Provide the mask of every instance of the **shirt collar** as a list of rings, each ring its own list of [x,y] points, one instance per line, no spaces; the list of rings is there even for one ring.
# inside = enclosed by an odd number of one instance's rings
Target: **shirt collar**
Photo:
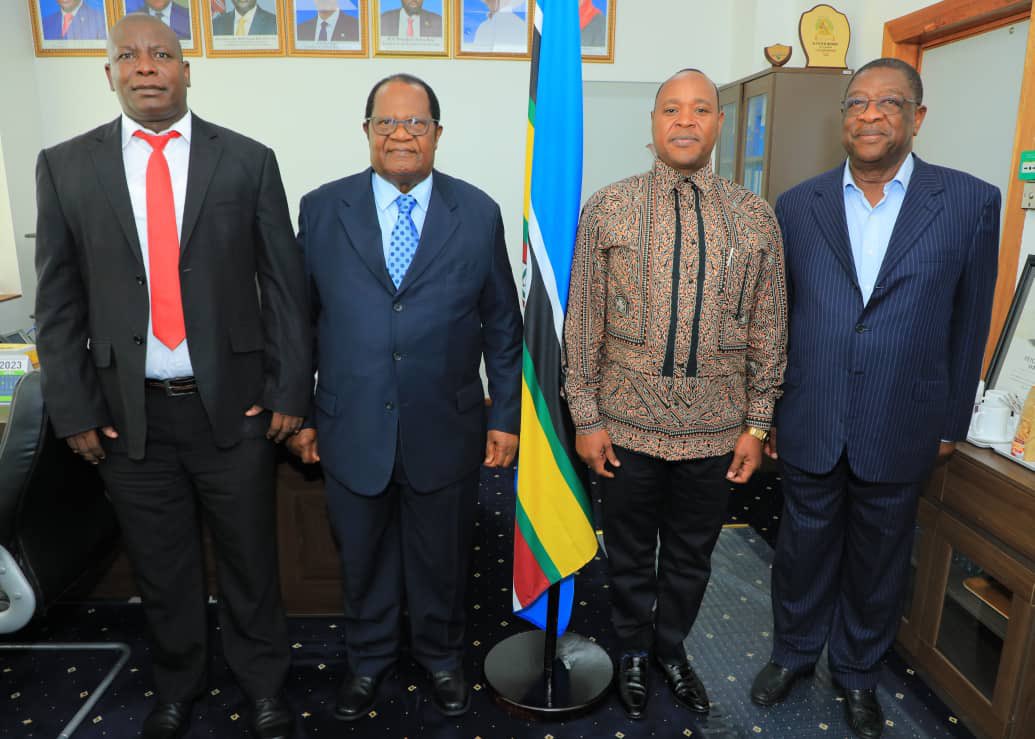
[[[372,172],[372,186],[376,206],[379,211],[384,211],[395,202],[398,197],[403,194],[399,189],[376,172]],[[432,181],[433,175],[429,174],[426,178],[412,188],[407,194],[413,197],[418,205],[424,212],[428,210],[432,188]]]
[[[336,24],[341,11],[336,8],[329,17],[325,19],[318,15],[316,17],[316,25],[319,30],[322,23],[327,22],[329,30],[332,30]]]
[[[235,8],[234,12],[236,18],[240,19],[242,18],[246,19],[254,17],[255,14],[258,7],[258,5],[254,5],[250,10],[243,14],[239,13]]]
[[[663,162],[660,158],[655,158],[652,174],[659,189],[666,192],[677,188],[680,184],[685,183],[688,179],[703,192],[709,192],[714,186],[714,175],[710,162],[688,177],[684,173],[680,172]]]
[[[885,194],[892,183],[898,182],[901,187],[903,192],[906,191],[915,167],[914,162],[914,155],[910,152],[900,166],[893,178],[884,187]],[[843,173],[843,186],[846,190],[850,188],[860,192],[863,190],[857,186],[851,172],[848,159],[846,160]]]
[[[124,112],[121,118],[122,149],[125,150],[133,139],[135,132],[139,130],[149,134],[158,135],[154,131],[143,126],[129,118]],[[192,113],[188,110],[183,117],[177,121],[164,132],[175,131],[189,144],[191,138],[192,126]]]
[[[82,7],[82,0],[73,10],[66,12],[62,10],[63,15],[70,15],[75,16]]]

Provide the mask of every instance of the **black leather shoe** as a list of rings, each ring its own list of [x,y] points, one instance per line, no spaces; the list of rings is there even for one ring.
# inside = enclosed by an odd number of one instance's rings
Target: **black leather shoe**
[[[625,653],[621,656],[617,673],[617,683],[619,699],[629,719],[641,719],[644,715],[649,694],[648,687],[648,658],[644,651],[634,653]]]
[[[376,701],[379,682],[379,676],[352,676],[344,681],[340,688],[337,702],[334,709],[335,718],[346,721],[353,721],[369,713]]]
[[[876,698],[875,689],[842,689],[845,702],[845,710],[847,722],[855,734],[863,739],[876,739],[881,736],[884,724],[883,712]]]
[[[253,707],[252,727],[254,735],[260,739],[287,739],[292,735],[294,727],[294,719],[285,702],[280,696],[275,696],[256,700]]]
[[[811,667],[798,671],[793,671],[770,661],[758,674],[753,683],[750,694],[752,702],[763,707],[771,707],[784,701],[788,696],[793,686],[799,678],[812,674],[815,668]]]
[[[444,715],[452,717],[466,714],[470,707],[470,689],[464,678],[462,669],[457,668],[453,670],[445,670],[437,672],[431,675],[433,691],[433,701],[438,710]]]
[[[708,713],[710,709],[710,702],[704,685],[685,657],[681,660],[670,662],[658,659],[658,663],[670,688],[677,700],[693,711],[700,713]]]
[[[190,711],[192,702],[184,702],[164,703],[156,706],[147,717],[144,722],[141,734],[141,739],[178,739],[186,733],[190,718]]]

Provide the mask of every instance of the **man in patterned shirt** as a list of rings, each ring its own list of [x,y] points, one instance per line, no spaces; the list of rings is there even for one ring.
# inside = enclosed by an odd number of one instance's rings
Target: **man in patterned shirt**
[[[676,698],[693,711],[709,711],[706,689],[690,665],[683,644],[696,617],[710,574],[710,558],[725,516],[731,482],[745,483],[759,464],[785,366],[787,312],[780,231],[770,206],[751,192],[714,174],[709,161],[723,122],[715,84],[700,71],[687,68],[660,86],[652,115],[653,143],[657,158],[651,171],[607,186],[588,200],[580,219],[565,328],[566,365],[565,392],[576,430],[576,450],[603,485],[604,540],[608,557],[613,624],[620,647],[618,694],[630,718],[643,717],[647,699],[648,652],[652,650]]]

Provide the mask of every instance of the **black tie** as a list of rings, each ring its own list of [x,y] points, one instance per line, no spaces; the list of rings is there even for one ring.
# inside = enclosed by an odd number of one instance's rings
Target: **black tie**
[[[317,41],[328,41],[328,24],[325,20],[321,22],[321,28],[319,37]]]

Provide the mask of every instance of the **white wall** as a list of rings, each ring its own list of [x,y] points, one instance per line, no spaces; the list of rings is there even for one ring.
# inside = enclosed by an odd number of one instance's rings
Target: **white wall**
[[[302,195],[313,187],[365,167],[369,159],[360,126],[366,94],[377,79],[400,70],[428,79],[441,99],[445,129],[436,160],[442,170],[480,185],[502,204],[515,274],[520,274],[522,192],[528,81],[528,62],[456,60],[344,59],[193,59],[189,105],[198,115],[262,141],[276,150],[293,214]],[[761,47],[781,41],[796,47],[791,66],[804,64],[797,37],[798,16],[816,3],[809,0],[623,0],[618,3],[615,64],[584,64],[584,79],[595,81],[657,82],[683,66],[701,67],[720,84],[765,68]],[[33,165],[35,152],[114,118],[120,110],[105,80],[102,58],[35,58],[28,35],[27,4],[21,0],[6,0],[0,32],[0,67],[5,98],[0,110],[0,137],[3,141],[18,234],[34,231]],[[905,0],[842,0],[838,4],[850,17],[854,34],[849,62],[879,56],[882,20],[927,4]],[[32,244],[24,239],[18,245],[25,298],[0,306],[0,330],[28,325],[33,293]],[[648,110],[643,111],[644,139],[649,126]],[[586,157],[607,156],[607,152],[588,151]]]

